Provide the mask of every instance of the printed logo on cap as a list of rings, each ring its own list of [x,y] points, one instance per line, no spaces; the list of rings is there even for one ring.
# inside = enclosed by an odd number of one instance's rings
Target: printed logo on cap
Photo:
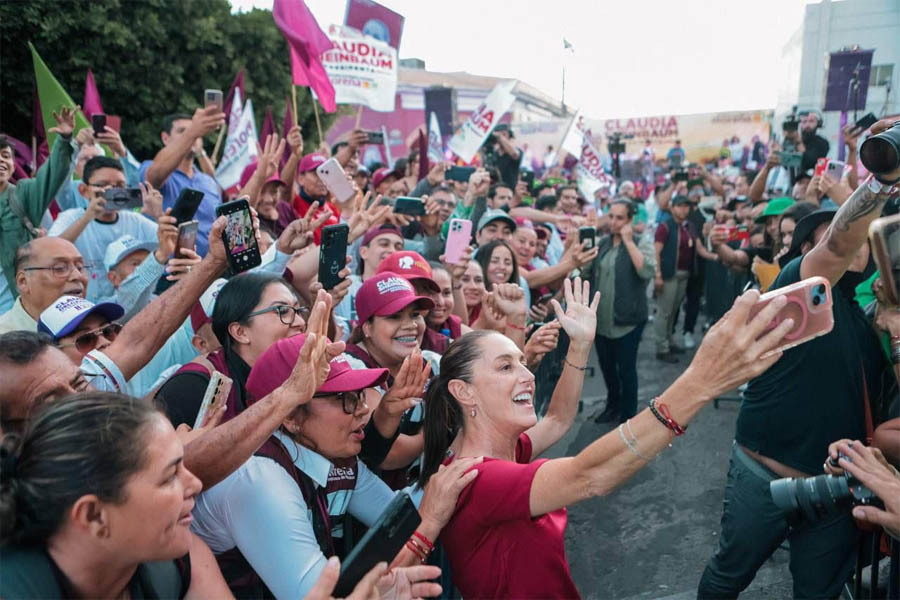
[[[390,277],[376,282],[376,284],[378,291],[381,295],[403,291],[409,292],[413,292],[413,289],[411,285],[407,280],[397,277]]]
[[[56,303],[53,308],[59,312],[65,312],[69,310],[74,310],[78,311],[91,308],[94,304],[80,297],[68,296],[63,296],[64,299]]]
[[[403,269],[407,269],[407,270],[412,268],[414,264],[413,258],[407,255],[400,258],[398,262],[398,266]]]

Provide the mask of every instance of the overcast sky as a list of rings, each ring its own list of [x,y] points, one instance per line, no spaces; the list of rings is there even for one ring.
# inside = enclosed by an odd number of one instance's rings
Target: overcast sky
[[[781,48],[802,23],[804,8],[811,0],[581,0],[455,0],[451,2],[412,0],[382,0],[382,4],[406,17],[399,57],[423,59],[431,71],[465,71],[475,74],[521,79],[559,100],[562,90],[562,66],[566,64],[566,103],[596,118],[662,115],[776,107]],[[342,22],[346,3],[338,0],[306,0],[321,27]],[[272,0],[230,0],[237,11],[257,7],[271,9]],[[563,37],[575,47],[574,55],[563,52]]]

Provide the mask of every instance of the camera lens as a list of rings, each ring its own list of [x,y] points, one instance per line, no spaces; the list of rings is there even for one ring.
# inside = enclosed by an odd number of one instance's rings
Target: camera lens
[[[821,300],[820,296],[816,295],[812,297],[812,302],[814,306],[818,306],[821,302]]]
[[[837,514],[853,502],[847,476],[820,475],[818,476],[798,479],[787,478],[770,481],[770,492],[774,503],[790,519],[800,517],[812,522]]]
[[[824,284],[820,284],[820,285],[816,287],[816,293],[820,295],[825,295],[826,292],[826,288]]]
[[[900,125],[895,125],[881,133],[866,139],[860,147],[859,152],[860,159],[865,167],[874,174],[881,174],[891,172],[900,167]]]

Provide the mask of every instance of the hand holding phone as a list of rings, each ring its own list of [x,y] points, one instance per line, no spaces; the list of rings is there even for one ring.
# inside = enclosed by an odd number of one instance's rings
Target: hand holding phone
[[[181,249],[194,250],[198,233],[199,221],[193,220],[188,222],[183,223],[178,226],[178,236],[174,253],[174,258],[186,258]]]
[[[318,276],[318,280],[326,291],[331,290],[344,280],[338,274],[344,268],[346,261],[349,227],[346,223],[334,225],[325,226],[322,230]]]
[[[214,371],[211,376],[207,387],[199,410],[193,426],[195,430],[204,426],[207,419],[207,415],[213,416],[221,409],[226,402],[234,381],[218,371]]]
[[[459,264],[464,255],[465,250],[469,245],[471,241],[472,220],[453,218],[450,222],[445,248],[444,260],[447,264],[454,265]]]
[[[132,187],[134,188],[110,188],[104,191],[104,196],[107,210],[133,210],[142,208],[143,204],[142,192],[140,188]]]
[[[411,216],[420,217],[426,215],[425,203],[420,198],[404,197],[398,197],[395,201],[393,211],[396,214],[401,214]]]
[[[249,203],[246,197],[217,206],[216,212],[217,217],[225,216],[227,220],[223,236],[228,262],[232,272],[236,274],[253,268],[261,264],[261,257]]]
[[[183,188],[175,202],[170,215],[176,218],[176,223],[179,224],[192,220],[204,197],[203,192],[189,188]]]
[[[769,353],[783,351],[828,333],[832,330],[834,323],[833,319],[831,287],[829,281],[823,277],[815,276],[785,287],[763,294],[751,310],[748,321],[753,319],[768,303],[778,296],[785,296],[788,302],[778,313],[759,337],[763,336],[788,318],[793,320],[793,328],[784,337],[780,346]]]
[[[315,171],[325,186],[335,197],[338,202],[342,204],[349,201],[356,196],[356,190],[348,179],[340,163],[334,158],[330,158],[319,166]]]
[[[106,125],[107,119],[106,115],[102,113],[96,113],[91,116],[91,121],[93,132],[95,138],[102,133],[104,133]]]
[[[206,107],[215,106],[218,110],[218,112],[224,112],[224,103],[222,90],[214,89],[206,89],[204,93],[204,103]]]

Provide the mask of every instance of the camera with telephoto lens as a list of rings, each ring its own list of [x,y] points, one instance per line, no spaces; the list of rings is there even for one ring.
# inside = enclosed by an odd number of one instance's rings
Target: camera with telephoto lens
[[[897,171],[900,167],[900,121],[896,121],[890,128],[865,140],[859,148],[859,157],[863,164],[869,171],[878,176]]]
[[[783,132],[793,132],[798,130],[800,121],[797,114],[797,106],[794,106],[791,113],[788,115],[782,123],[782,128]]]
[[[607,147],[610,154],[621,154],[625,152],[626,146],[624,142],[622,142],[622,135],[619,133],[614,133],[609,135]]]
[[[791,522],[806,521],[815,522],[835,516],[856,505],[866,505],[883,506],[879,498],[856,478],[845,471],[840,475],[832,475],[826,474],[804,478],[782,478],[770,482],[770,492],[774,503]],[[831,466],[837,466],[836,462],[829,460]],[[847,459],[842,453],[840,457]]]

